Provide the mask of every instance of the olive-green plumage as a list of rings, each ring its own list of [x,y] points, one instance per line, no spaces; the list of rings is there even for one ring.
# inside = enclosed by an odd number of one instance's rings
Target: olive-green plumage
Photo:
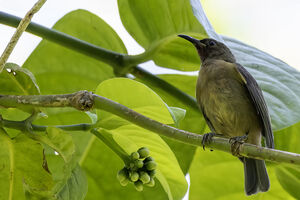
[[[197,40],[191,37],[184,35],[179,36],[193,43],[196,48],[201,59],[202,63],[199,73],[196,89],[196,95],[198,104],[208,125],[213,133],[219,134],[225,137],[232,138],[239,136],[248,136],[245,142],[261,146],[261,136],[265,137],[266,146],[274,148],[273,135],[270,120],[266,104],[263,97],[262,92],[255,80],[246,69],[237,63],[229,48],[222,43],[212,39]],[[244,163],[245,181],[245,191],[247,195],[255,194],[260,191],[264,192],[268,190],[270,186],[269,180],[264,161],[242,157],[240,160]]]

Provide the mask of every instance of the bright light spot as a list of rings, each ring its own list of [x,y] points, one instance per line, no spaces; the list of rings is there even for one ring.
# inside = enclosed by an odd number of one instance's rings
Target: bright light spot
[[[186,194],[185,195],[182,200],[188,200],[189,199],[189,195],[190,183],[190,176],[188,172],[185,177],[187,181],[188,185],[188,189]]]

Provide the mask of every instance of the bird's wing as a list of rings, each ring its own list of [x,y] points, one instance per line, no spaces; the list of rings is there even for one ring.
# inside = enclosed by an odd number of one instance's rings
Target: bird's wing
[[[274,141],[273,132],[272,132],[270,119],[266,103],[263,96],[262,92],[256,81],[253,77],[242,65],[238,64],[237,63],[237,68],[238,72],[241,76],[242,79],[245,84],[252,99],[254,103],[256,109],[261,119],[263,126],[262,134],[265,138],[266,146],[270,148],[274,148]]]
[[[216,132],[212,124],[206,114],[203,106],[200,104],[200,107],[203,115],[208,126],[212,132],[216,133]]]

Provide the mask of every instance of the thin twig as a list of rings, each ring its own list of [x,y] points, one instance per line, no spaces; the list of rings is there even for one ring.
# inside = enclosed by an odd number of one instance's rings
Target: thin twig
[[[114,69],[116,72],[119,68],[119,66],[124,66],[124,57],[129,56],[130,55],[123,54],[109,50],[79,39],[69,35],[53,29],[51,29],[33,22],[30,22],[26,30],[28,32],[53,42],[62,46],[96,59],[108,64],[115,68]],[[21,19],[22,18],[0,11],[0,23],[8,25],[16,28]]]
[[[0,73],[1,73],[4,67],[4,66],[13,50],[22,34],[26,29],[30,22],[34,14],[37,13],[46,1],[47,0],[39,0],[27,13],[23,19],[22,19],[17,28],[15,32],[0,58]]]
[[[0,106],[7,107],[15,107],[22,108],[30,106],[33,107],[73,107],[77,109],[84,106],[82,105],[88,105],[89,110],[91,107],[109,112],[133,123],[141,127],[158,134],[163,135],[181,142],[196,146],[202,146],[202,142],[203,136],[201,135],[182,130],[160,123],[130,109],[123,105],[103,97],[84,91],[80,91],[72,94],[58,95],[29,95],[25,96],[5,95],[0,95]],[[240,155],[253,158],[267,160],[280,163],[288,163],[300,165],[300,154],[261,147],[254,145],[245,143],[241,146]],[[231,145],[228,139],[224,138],[214,137],[211,143],[205,146],[208,147],[227,152],[231,152]],[[13,122],[17,129],[23,126],[22,124],[18,124],[14,122],[4,121],[2,119],[1,126],[13,128],[14,127]],[[78,126],[70,126],[60,127],[63,128],[74,128],[77,130],[81,128],[86,131],[87,126],[76,125]],[[32,129],[43,129],[46,127],[40,127],[32,125]],[[89,125],[88,129],[92,127]],[[83,108],[78,110],[84,110]],[[51,99],[50,101],[46,99]],[[76,101],[72,100],[76,99]]]

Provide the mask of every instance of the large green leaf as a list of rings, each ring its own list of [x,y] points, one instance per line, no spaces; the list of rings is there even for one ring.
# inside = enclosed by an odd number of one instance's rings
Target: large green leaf
[[[297,199],[299,199],[300,197],[300,193],[299,189],[300,183],[300,170],[299,166],[278,166],[276,169],[276,175],[280,183],[285,190],[290,194]]]
[[[278,149],[282,150],[296,153],[300,153],[300,146],[298,145],[298,141],[300,141],[300,136],[299,132],[300,128],[300,122],[298,122],[298,123],[286,128],[275,132],[274,135],[275,144],[275,148]]]
[[[35,141],[31,140],[23,134],[21,134],[13,139],[9,138],[5,131],[1,127],[0,132],[0,164],[1,168],[0,173],[0,199],[16,199],[20,200],[25,199],[25,195],[24,188],[30,191],[30,193],[37,194],[51,199],[50,192],[53,186],[52,176],[43,168],[43,150],[41,145]]]
[[[130,79],[122,78],[113,78],[115,79],[110,79],[101,83],[97,88],[96,93],[109,99],[115,101],[132,109],[140,113],[142,113],[146,116],[154,120],[160,121],[161,123],[168,124],[173,124],[174,122],[172,117],[168,109],[165,104],[157,94],[156,94],[149,88],[143,84]],[[117,120],[121,120],[120,118],[113,115],[109,113],[98,112],[97,113],[99,120],[104,121],[111,120],[111,118],[116,118]]]
[[[198,148],[195,158],[190,169],[190,177],[191,181],[189,197],[190,197],[190,200],[209,199],[217,199],[215,200],[226,199],[235,200],[246,199],[246,196],[244,192],[244,175],[243,164],[235,157],[227,153],[219,151],[205,151],[204,152],[202,148]],[[267,168],[271,184],[270,190],[268,192],[262,193],[248,197],[250,199],[270,199],[277,200],[281,199],[290,200],[295,199],[287,193],[281,186],[278,181],[275,175],[275,166],[267,164]]]
[[[55,185],[52,190],[53,195],[60,200],[80,200],[84,199],[87,191],[87,187],[86,178],[83,171],[77,163],[78,159],[76,159],[75,154],[75,148],[72,137],[70,134],[60,129],[53,127],[48,127],[46,133],[39,133],[37,139],[45,145],[45,153],[47,161],[48,168],[52,174]]]
[[[293,196],[297,199],[299,199],[300,197],[299,189],[300,183],[300,171],[298,166],[281,165],[276,168],[276,175],[279,181],[283,188]],[[275,144],[277,149],[283,150],[291,152],[300,153],[300,146],[298,145],[300,138],[299,131],[300,127],[300,123],[297,123],[297,124],[279,131],[275,132]]]
[[[192,49],[192,45],[186,45],[185,41],[177,37],[178,34],[188,34],[193,36],[202,38],[207,37],[207,35],[201,24],[197,20],[194,16],[190,5],[189,0],[153,0],[149,1],[131,0],[118,0],[119,11],[122,22],[126,29],[141,46],[145,48],[147,56],[151,57],[157,65],[184,71],[191,71],[199,69],[200,60],[196,52]]]
[[[47,94],[53,94],[71,92],[85,89],[86,90],[95,90],[96,86],[102,81],[113,76],[113,68],[99,61],[46,40],[42,40],[41,42],[26,61],[23,66],[31,71],[35,76],[42,93]],[[80,39],[102,47],[111,50],[122,53],[126,53],[125,47],[121,40],[111,27],[107,24],[99,17],[85,10],[76,10],[67,14],[56,23],[53,27],[53,29],[63,32]]]
[[[85,174],[79,165],[75,165],[77,166],[72,170],[71,174],[66,183],[62,189],[57,196],[58,199],[61,200],[84,200],[85,198],[85,196],[88,190],[88,186]]]
[[[4,68],[4,69],[0,74],[0,94],[15,95],[34,95],[39,94],[39,88],[32,73],[28,70],[23,68],[20,68],[17,64],[11,63],[7,63]]]
[[[135,151],[140,147],[145,146],[149,148],[152,156],[153,156],[158,164],[158,173],[157,177],[165,191],[167,192],[169,199],[178,199],[182,198],[186,191],[187,187],[186,181],[183,174],[173,153],[168,146],[158,135],[125,121],[109,113],[98,111],[97,114],[101,125],[113,130],[110,131],[113,135],[114,140],[129,154],[134,151]],[[155,120],[168,124],[174,123],[172,118],[165,104],[158,95],[141,83],[129,79],[121,78],[115,78],[102,82],[98,87],[96,93],[100,95],[120,103],[145,115]],[[112,121],[118,125],[114,125],[110,121]],[[105,123],[101,123],[102,119]],[[106,126],[108,124],[111,126]]]
[[[55,150],[64,160],[67,163],[71,161],[74,155],[75,151],[75,149],[73,141],[71,136],[66,132],[60,129],[53,127],[47,127],[46,133],[47,133],[45,138],[48,140],[43,140],[47,145]]]

